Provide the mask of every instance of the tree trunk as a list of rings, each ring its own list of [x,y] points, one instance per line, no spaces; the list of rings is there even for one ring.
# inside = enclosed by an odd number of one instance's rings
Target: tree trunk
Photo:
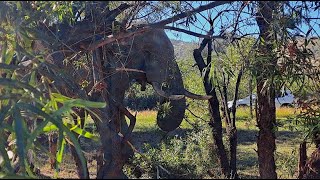
[[[124,89],[121,92],[115,93],[116,90],[120,91],[117,87],[120,83],[117,84],[112,82],[117,82],[116,79],[120,82],[125,83],[118,74],[111,76],[105,76],[108,74],[108,70],[104,75],[102,65],[104,61],[107,61],[103,54],[103,48],[99,48],[94,51],[92,58],[94,82],[98,84],[100,80],[104,80],[103,86],[106,86],[100,92],[94,92],[100,94],[99,98],[107,103],[105,110],[100,116],[103,122],[97,125],[101,138],[102,146],[104,154],[103,159],[103,163],[102,167],[99,167],[99,171],[97,173],[97,179],[120,179],[127,178],[123,172],[122,168],[126,161],[128,156],[126,156],[125,151],[128,147],[124,143],[119,135],[121,133],[125,132],[120,130],[127,128],[127,125],[124,118],[123,114],[121,114],[119,109],[115,103],[116,102],[122,104],[122,100],[124,95]],[[108,94],[106,91],[107,88]]]
[[[253,78],[252,80],[252,76],[250,73],[249,78],[249,87],[250,101],[250,118],[253,119],[253,104],[252,95],[253,91],[252,82]]]
[[[237,160],[237,136],[236,119],[236,101],[238,98],[238,93],[242,75],[243,73],[243,67],[242,67],[239,73],[237,78],[235,91],[234,98],[235,101],[233,102],[232,109],[232,117],[230,125],[229,139],[230,147],[230,161],[231,177],[237,179],[238,179],[237,168],[236,164]]]
[[[230,152],[230,168],[231,178],[234,179],[238,179],[237,168],[236,161],[237,163],[237,130],[235,126],[231,128],[229,129],[231,129],[229,133]]]
[[[220,166],[221,166],[221,170],[224,175],[229,178],[230,174],[229,162],[225,149],[222,138],[222,126],[220,114],[219,109],[219,102],[214,89],[210,91],[212,89],[205,88],[206,90],[207,95],[211,95],[212,97],[209,101],[209,108],[211,116],[210,121],[210,123],[209,123],[212,128],[213,137],[216,145],[216,148]]]
[[[311,154],[309,159],[306,163],[304,172],[303,179],[320,179],[320,148],[318,145],[316,150]]]
[[[307,159],[306,144],[306,142],[304,141],[300,144],[299,151],[299,156],[298,171],[298,179],[302,179],[305,173],[305,167]]]
[[[275,2],[259,2],[259,7],[256,19],[258,25],[260,30],[260,34],[261,42],[259,49],[260,55],[259,60],[256,67],[259,68],[257,74],[256,81],[257,79],[257,112],[256,116],[257,120],[257,124],[259,128],[259,132],[257,141],[259,168],[260,177],[264,179],[276,179],[277,177],[275,162],[274,157],[274,152],[276,147],[275,142],[274,126],[276,122],[275,95],[275,89],[272,80],[271,82],[273,74],[277,62],[275,57],[272,56],[272,48],[273,36],[269,34],[272,30],[271,22],[273,17],[272,16],[273,11],[275,7]]]
[[[265,178],[269,179],[270,178],[275,179],[277,178],[275,162],[274,157],[274,152],[276,147],[275,142],[274,125],[276,122],[274,100],[274,90],[272,86],[268,93],[261,93],[262,89],[265,82],[260,79],[257,79],[257,92],[258,96],[257,105],[258,105],[257,110],[257,122],[259,129],[259,131],[257,143],[258,151],[259,171],[261,178],[265,179]]]
[[[211,55],[212,50],[213,49],[209,48],[208,56],[208,60],[207,65],[205,64],[202,56],[201,53],[203,49],[210,40],[208,39],[204,39],[201,44],[199,48],[194,50],[193,56],[201,73],[202,73],[205,67],[207,70],[204,77],[203,81],[205,89],[207,95],[211,95],[212,97],[209,101],[209,109],[211,116],[209,125],[212,127],[212,131],[217,153],[218,159],[221,169],[222,174],[224,174],[224,176],[228,178],[230,177],[230,173],[229,162],[225,149],[222,138],[222,125],[220,113],[219,108],[219,103],[214,86],[212,84],[209,78]],[[212,28],[209,33],[213,33]]]

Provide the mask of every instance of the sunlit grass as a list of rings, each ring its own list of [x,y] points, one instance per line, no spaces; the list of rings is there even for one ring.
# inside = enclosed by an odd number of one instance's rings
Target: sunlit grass
[[[299,112],[299,110],[295,108],[289,107],[281,107],[276,109],[276,117],[279,118],[285,118],[292,117],[298,114]],[[236,113],[237,119],[241,120],[245,120],[250,118],[250,108],[248,107],[238,107]],[[253,109],[253,117],[255,117],[255,109]]]
[[[140,131],[146,131],[147,129],[151,129],[158,128],[156,124],[156,121],[157,111],[153,110],[143,110],[145,111],[134,112],[136,111],[131,111],[132,115],[133,114],[137,113],[137,118],[136,116],[137,122],[135,128],[135,130]],[[244,129],[248,129],[255,130],[257,129],[255,125],[256,125],[255,109],[253,109],[253,118],[251,118],[250,113],[250,108],[246,107],[239,107],[236,112],[237,128]],[[295,108],[283,107],[279,108],[277,108],[276,112],[276,116],[278,120],[280,120],[288,118],[293,118],[298,112]],[[184,119],[180,127],[181,128],[192,128],[192,126],[185,120]],[[192,115],[190,113],[186,113],[188,118],[189,122],[194,123],[194,121],[198,118],[196,118]],[[193,110],[195,114],[198,111],[194,110]],[[205,120],[209,121],[209,118],[205,119]]]
[[[247,120],[251,119],[250,114],[250,108],[246,107],[239,107],[238,109],[237,107],[236,115],[237,119],[242,120]],[[255,111],[254,108],[252,113],[255,117]]]
[[[138,111],[137,114],[136,118],[137,120],[134,131],[146,131],[152,129],[156,129],[158,128],[157,123],[157,119],[156,121],[157,115],[157,111],[153,110],[146,110],[142,111]],[[192,128],[192,127],[187,121],[183,120],[182,125],[181,123],[180,128]],[[137,113],[135,111],[131,111],[132,115],[133,114]],[[192,117],[191,119],[193,119]]]
[[[294,108],[288,107],[280,107],[282,108],[277,108],[276,110],[276,114],[277,118],[286,118],[295,116],[300,111]]]
[[[142,131],[148,130],[150,129],[157,128],[156,125],[156,121],[157,111],[147,110],[143,111],[135,112],[130,112],[133,114],[137,113],[136,120],[137,121],[135,126],[135,130]]]

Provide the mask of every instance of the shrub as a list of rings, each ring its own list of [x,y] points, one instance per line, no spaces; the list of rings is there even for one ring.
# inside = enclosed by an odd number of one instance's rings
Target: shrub
[[[209,128],[204,128],[204,125],[197,130],[193,130],[182,137],[175,136],[169,139],[164,140],[158,147],[152,147],[148,144],[145,144],[144,149],[144,153],[140,154],[136,154],[132,160],[131,167],[127,167],[126,171],[129,177],[137,178],[137,174],[144,176],[142,177],[157,178],[202,178],[209,177],[207,171],[217,167],[215,154],[212,145],[213,145],[211,131]],[[136,169],[143,170],[143,172],[137,173]],[[217,172],[217,178],[219,173]]]

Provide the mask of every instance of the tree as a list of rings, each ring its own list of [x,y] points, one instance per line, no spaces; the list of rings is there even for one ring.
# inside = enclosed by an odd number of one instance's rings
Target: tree
[[[310,17],[313,11],[317,12],[319,8],[319,2],[228,2],[216,1],[204,4],[185,1],[177,2],[64,2],[0,2],[1,43],[1,91],[3,100],[1,100],[0,120],[4,119],[0,132],[6,136],[8,131],[16,134],[18,145],[18,154],[20,158],[21,175],[27,175],[28,167],[24,162],[26,142],[33,142],[34,137],[42,130],[25,130],[27,118],[21,111],[27,110],[35,117],[45,118],[42,129],[50,122],[58,127],[60,136],[59,143],[60,150],[57,156],[61,160],[64,143],[64,134],[71,138],[76,147],[84,172],[85,170],[85,161],[74,136],[67,125],[62,123],[62,117],[73,119],[70,114],[77,116],[70,103],[75,101],[78,107],[90,107],[94,109],[87,109],[92,115],[96,115],[105,121],[96,121],[99,130],[101,141],[107,144],[109,139],[108,128],[119,129],[119,123],[109,123],[107,113],[109,108],[116,104],[106,95],[105,86],[99,82],[104,78],[109,79],[102,74],[102,48],[111,43],[124,41],[128,38],[155,28],[174,30],[194,36],[204,38],[199,48],[194,51],[194,57],[203,76],[206,93],[214,97],[209,100],[211,115],[211,124],[223,173],[226,177],[230,177],[230,169],[235,169],[235,163],[231,168],[227,157],[222,139],[222,127],[218,97],[209,75],[212,64],[212,40],[219,38],[241,39],[249,35],[259,35],[258,55],[252,65],[253,73],[257,82],[258,105],[257,122],[260,130],[257,142],[260,174],[262,178],[277,178],[276,169],[274,161],[275,139],[274,130],[276,122],[274,101],[275,90],[284,85],[288,79],[290,83],[302,80],[299,74],[308,72],[305,64],[309,64],[308,59],[310,53],[306,47],[309,42],[312,32],[316,32],[310,23],[318,20],[317,15]],[[35,54],[31,40],[42,40],[54,56],[55,51],[62,53],[68,58],[64,58],[67,62],[69,58],[88,57],[89,73],[94,83],[88,86],[93,89],[89,96],[82,92],[79,84],[61,75],[59,69],[44,62],[44,54]],[[109,155],[112,147],[111,157],[116,160],[114,177],[120,177],[122,165],[125,160],[118,151],[121,147],[121,137],[117,137],[118,132],[109,132],[116,134],[112,141],[112,146],[104,146],[104,153]],[[210,31],[204,34],[187,30],[191,25],[195,25],[199,16],[205,17],[210,24]],[[306,24],[309,28],[306,34],[304,47],[299,47],[297,43],[290,44],[301,33],[300,24]],[[93,104],[85,100],[106,101],[95,97],[108,97],[107,104],[108,108],[101,110],[104,104]],[[207,62],[205,63],[201,53],[208,44]],[[209,13],[216,12],[215,18],[207,17],[200,13],[207,10]],[[122,109],[121,114],[129,116],[133,125],[135,120],[133,115]],[[25,64],[24,57],[30,58],[30,69],[17,64]],[[104,168],[100,168],[99,177],[109,177]],[[14,173],[11,165],[6,162],[5,167],[7,173]],[[259,32],[248,32],[247,27],[254,27],[259,28]],[[4,157],[7,146],[0,146],[0,150]],[[58,95],[64,93],[77,99],[72,99]],[[145,23],[137,26],[132,24],[141,21]],[[30,92],[34,93],[32,97],[28,96]],[[233,107],[233,119],[236,112]],[[15,129],[9,129],[12,123]],[[60,109],[56,104],[63,104]],[[129,133],[134,128],[132,124]],[[236,159],[234,151],[232,158]],[[26,99],[19,100],[20,96]],[[241,72],[238,79],[240,83]],[[120,108],[117,104],[115,109]],[[289,58],[287,51],[289,47]],[[58,94],[53,95],[53,91]],[[51,85],[52,80],[55,84]]]
[[[1,2],[1,24],[4,28],[0,31],[6,38],[2,39],[3,44],[2,51],[2,67],[12,72],[2,74],[1,85],[10,89],[0,89],[7,94],[5,102],[1,103],[1,117],[6,118],[5,124],[12,123],[9,119],[14,118],[15,129],[10,131],[17,135],[20,170],[22,176],[28,175],[33,176],[24,160],[25,153],[24,149],[26,145],[24,141],[28,137],[31,143],[38,133],[51,121],[59,130],[59,150],[56,160],[61,161],[65,143],[64,134],[65,132],[76,147],[76,151],[80,158],[77,164],[82,166],[83,173],[79,176],[84,179],[88,176],[84,158],[80,147],[70,129],[74,129],[74,126],[69,127],[61,121],[63,117],[68,117],[72,121],[71,114],[80,117],[73,110],[73,106],[84,107],[92,107],[93,109],[86,109],[93,117],[100,120],[95,122],[98,127],[105,155],[111,153],[111,159],[107,159],[99,170],[98,177],[120,177],[123,164],[126,160],[121,154],[121,148],[133,129],[135,118],[127,110],[108,98],[103,87],[105,86],[99,82],[105,77],[101,74],[102,54],[101,47],[114,42],[119,41],[154,28],[163,28],[168,24],[185,18],[189,18],[196,13],[228,2],[213,2],[193,10],[183,9],[176,9],[181,4],[167,4],[163,2],[148,3],[144,2],[131,2],[127,3],[109,2],[62,2]],[[87,96],[75,79],[65,78],[59,68],[45,61],[48,57],[56,55],[56,52],[61,53],[68,58],[83,57],[86,53],[91,59],[89,63],[93,65],[89,72],[92,76],[94,84],[89,87],[96,91]],[[96,104],[80,99],[99,101],[103,100],[95,97],[100,94],[111,101],[106,101],[109,111],[112,106],[121,109],[121,113],[130,117],[131,123],[123,142],[120,136],[109,129],[119,129],[119,124],[116,119],[109,123],[107,112],[98,108],[103,108],[105,104]],[[34,131],[31,137],[20,134],[27,118],[21,115],[21,110],[27,110],[44,119],[44,123]],[[37,95],[35,99],[27,100],[25,105],[16,99],[7,100],[13,94],[10,90],[12,86],[24,91],[30,91]],[[25,74],[17,79],[15,65],[22,63],[25,58],[30,58],[34,61],[29,61],[29,65],[34,66],[30,69],[23,69],[27,75],[32,75],[30,81],[24,83]],[[139,19],[140,12],[146,13],[143,18],[147,19],[147,24],[136,27],[130,27],[131,23]],[[156,16],[168,8],[176,15],[163,19]],[[8,174],[14,173],[8,160],[5,169]],[[41,54],[36,55],[34,50],[49,50],[50,54]],[[1,151],[6,161],[6,146],[2,146]],[[1,133],[7,132],[9,126],[2,126]],[[44,44],[35,44],[30,40],[41,40]],[[67,103],[59,109],[57,103]],[[71,99],[60,94],[71,96],[79,99]],[[13,54],[16,54],[16,60],[13,62]],[[40,90],[33,89],[41,85]],[[54,63],[62,64],[62,60]],[[108,144],[112,135],[111,141],[112,145]],[[113,161],[108,170],[110,161]],[[49,86],[54,79],[54,84]],[[80,130],[80,135],[85,131]],[[29,105],[34,103],[38,106]],[[11,37],[9,32],[13,32]],[[45,78],[45,82],[40,81]],[[53,92],[57,93],[54,97]],[[47,111],[43,112],[44,107]]]

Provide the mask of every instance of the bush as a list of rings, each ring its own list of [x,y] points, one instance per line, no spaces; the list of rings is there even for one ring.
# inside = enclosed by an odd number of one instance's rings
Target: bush
[[[162,142],[158,147],[151,147],[151,145],[145,143],[143,154],[135,154],[135,155],[130,166],[125,169],[129,178],[139,178],[139,176],[151,178],[176,178],[180,179],[191,178],[202,178],[209,177],[207,171],[218,167],[214,151],[212,145],[213,145],[211,131],[209,128],[204,128],[204,125],[197,130],[192,130],[191,132],[187,133],[185,137],[181,137],[175,136]],[[217,176],[218,178],[219,172],[216,172]]]

